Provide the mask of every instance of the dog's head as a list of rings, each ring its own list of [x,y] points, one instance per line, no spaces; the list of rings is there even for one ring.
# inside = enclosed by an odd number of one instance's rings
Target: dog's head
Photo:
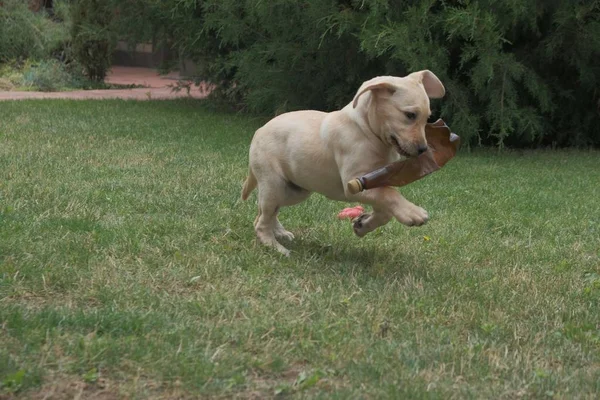
[[[427,150],[427,143],[425,135],[425,126],[430,115],[430,98],[442,98],[445,94],[445,89],[440,80],[431,72],[427,70],[422,70],[403,77],[383,76],[374,78],[362,84],[353,100],[353,108],[362,107],[366,108],[365,116],[371,129],[383,142],[388,144],[392,147],[401,155],[407,157],[413,157],[423,153]],[[362,96],[367,93],[372,94],[359,102]]]

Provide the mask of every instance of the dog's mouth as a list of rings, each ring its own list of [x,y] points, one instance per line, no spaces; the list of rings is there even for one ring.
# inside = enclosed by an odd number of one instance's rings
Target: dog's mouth
[[[403,149],[399,142],[396,138],[395,136],[390,136],[390,139],[392,143],[396,150],[400,155],[408,158],[411,157],[411,154]]]

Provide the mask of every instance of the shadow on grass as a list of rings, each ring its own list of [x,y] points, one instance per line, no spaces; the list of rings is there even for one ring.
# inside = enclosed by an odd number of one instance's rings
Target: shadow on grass
[[[365,277],[374,278],[388,277],[392,276],[396,279],[408,275],[425,279],[427,275],[428,261],[427,257],[419,258],[395,249],[391,249],[387,246],[371,242],[362,242],[358,239],[354,240],[335,240],[330,242],[324,242],[311,238],[296,238],[293,243],[285,243],[284,245],[291,250],[290,261],[301,264],[305,270],[314,273],[321,273],[328,272],[341,275],[361,275]]]

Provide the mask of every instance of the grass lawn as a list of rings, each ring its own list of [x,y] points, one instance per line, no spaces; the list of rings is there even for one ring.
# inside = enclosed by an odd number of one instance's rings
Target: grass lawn
[[[595,398],[600,387],[600,153],[588,151],[526,152],[463,151],[440,171],[403,189],[404,196],[429,211],[431,221],[422,228],[406,228],[395,221],[362,239],[354,237],[349,221],[338,221],[335,214],[346,206],[315,195],[299,206],[282,210],[281,220],[296,236],[290,259],[256,244],[252,224],[256,211],[256,193],[245,203],[239,200],[251,136],[262,120],[214,111],[198,102],[51,101],[0,102],[0,394],[0,398],[154,398],[260,398],[276,396],[336,398]]]

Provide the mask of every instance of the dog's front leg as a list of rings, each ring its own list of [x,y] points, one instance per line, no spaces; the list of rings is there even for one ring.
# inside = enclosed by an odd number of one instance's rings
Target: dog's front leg
[[[359,216],[352,221],[353,227],[354,232],[357,236],[362,237],[368,233],[386,224],[392,219],[393,215],[386,210],[377,207],[377,205],[373,205],[373,212],[369,213],[364,213]]]
[[[409,226],[420,226],[424,224],[428,221],[428,214],[424,209],[415,205],[403,197],[398,191],[391,187],[381,187],[368,190],[355,194],[345,193],[348,200],[372,205],[374,210],[372,214],[364,214],[353,221],[355,233],[359,236],[363,236],[367,233],[387,223],[393,217],[403,224]]]

